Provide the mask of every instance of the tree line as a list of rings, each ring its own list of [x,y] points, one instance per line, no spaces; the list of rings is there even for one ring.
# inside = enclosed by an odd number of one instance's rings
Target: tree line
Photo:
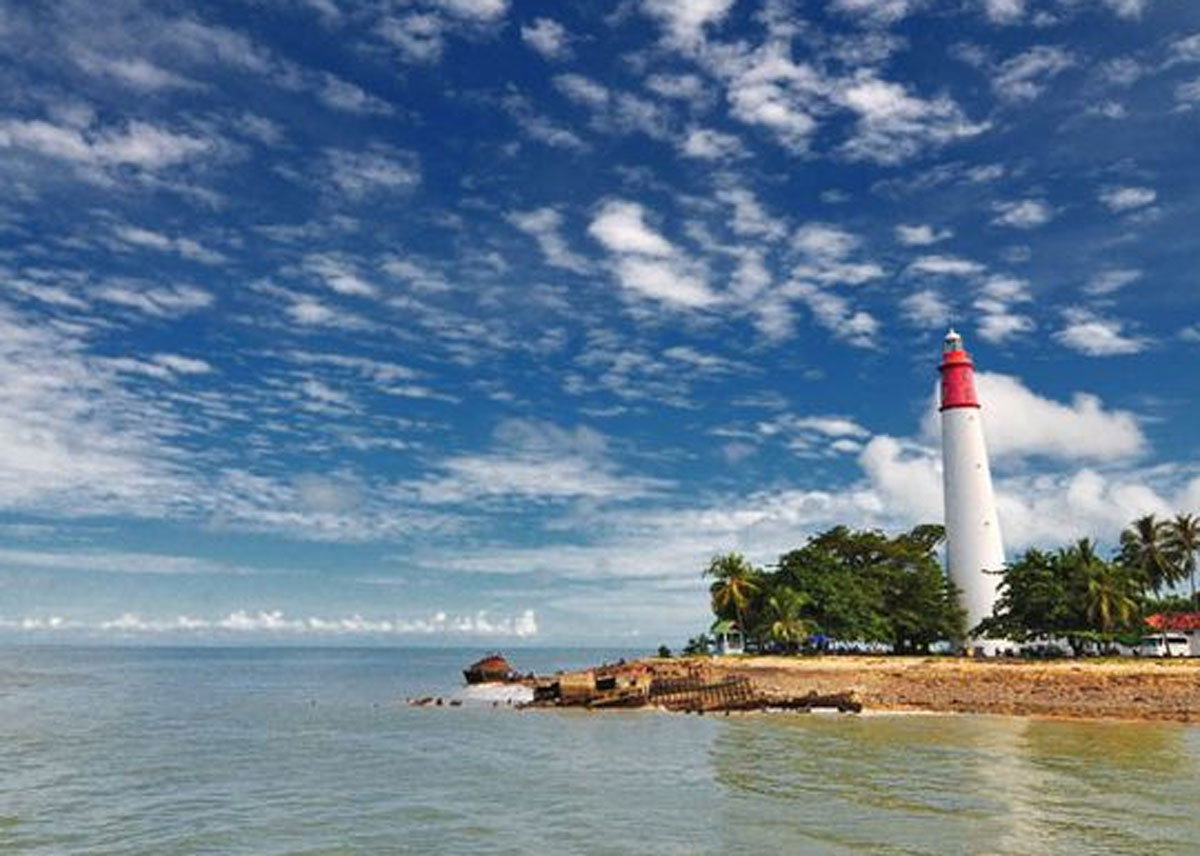
[[[1051,637],[1065,639],[1077,654],[1090,643],[1104,649],[1116,642],[1132,643],[1146,634],[1145,616],[1158,612],[1179,612],[1200,608],[1194,585],[1200,548],[1200,517],[1183,513],[1164,522],[1151,515],[1136,519],[1120,536],[1118,548],[1108,558],[1100,555],[1094,542],[1087,538],[1054,551],[1030,548],[1005,567],[991,572],[1002,575],[995,611],[976,628],[967,628],[964,611],[957,605],[957,590],[942,570],[937,551],[946,534],[940,525],[922,525],[896,536],[838,526],[811,537],[803,547],[784,554],[772,569],[757,568],[736,552],[715,556],[703,573],[710,582],[711,609],[718,619],[734,620],[752,646],[789,652],[821,646],[826,639],[882,644],[900,653],[927,652],[933,643],[982,636],[1022,642]],[[1168,594],[1172,587],[1189,580],[1191,598]],[[702,649],[705,640],[699,636],[688,643],[692,651]]]

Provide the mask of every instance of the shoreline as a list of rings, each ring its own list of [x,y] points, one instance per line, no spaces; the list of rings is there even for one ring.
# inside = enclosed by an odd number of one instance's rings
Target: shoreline
[[[645,658],[535,679],[555,692],[529,703],[530,707],[605,709],[655,708],[702,713],[753,713],[775,709],[809,711],[834,707],[869,714],[958,714],[1008,716],[1070,720],[1200,723],[1200,659],[989,660],[954,657],[828,655],[820,656],[752,656]],[[682,682],[718,691],[664,699],[664,687]],[[595,686],[600,675],[617,688],[615,693],[585,692],[577,695],[561,688]]]
[[[809,693],[853,693],[867,712],[989,714],[1077,720],[1122,720],[1134,722],[1167,722],[1200,723],[1200,659],[1115,659],[1038,661],[990,660],[944,657],[811,656],[810,657],[753,656],[707,658],[704,662],[716,677],[743,676],[768,698]],[[653,659],[644,661],[651,667],[669,661]]]

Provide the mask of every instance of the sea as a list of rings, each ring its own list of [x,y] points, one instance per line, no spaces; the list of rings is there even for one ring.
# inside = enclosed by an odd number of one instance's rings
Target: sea
[[[1200,727],[1172,724],[1055,721],[992,716],[831,714],[679,715],[638,711],[520,711],[497,697],[464,693],[460,669],[487,651],[481,649],[53,647],[0,647],[0,854],[268,854],[294,856],[413,854],[1139,854],[1200,854]],[[516,667],[543,672],[646,652],[529,649],[508,652]],[[412,707],[407,698],[443,697],[444,706]]]

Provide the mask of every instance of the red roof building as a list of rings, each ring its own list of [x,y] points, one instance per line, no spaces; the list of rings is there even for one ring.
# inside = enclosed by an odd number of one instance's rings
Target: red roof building
[[[1145,622],[1147,626],[1156,631],[1169,631],[1184,632],[1200,630],[1200,612],[1193,612],[1189,613],[1158,613],[1146,617]]]

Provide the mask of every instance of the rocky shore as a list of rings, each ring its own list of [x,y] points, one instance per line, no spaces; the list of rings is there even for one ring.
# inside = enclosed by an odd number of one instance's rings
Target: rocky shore
[[[766,698],[789,698],[811,693],[822,695],[852,693],[866,711],[916,711],[978,713],[1091,719],[1104,718],[1157,721],[1200,722],[1200,659],[1130,659],[1029,661],[902,657],[714,657],[703,661],[703,668],[716,678],[745,677]],[[669,668],[670,660],[646,660],[648,667]]]

